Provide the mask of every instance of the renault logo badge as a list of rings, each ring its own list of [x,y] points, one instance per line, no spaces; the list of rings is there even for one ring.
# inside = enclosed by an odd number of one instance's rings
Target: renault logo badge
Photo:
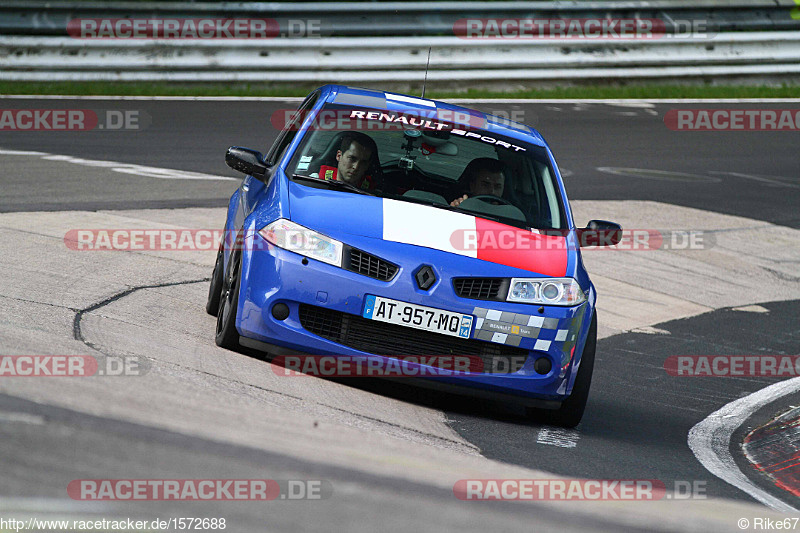
[[[421,290],[427,290],[436,282],[436,276],[431,266],[425,265],[416,272],[415,277],[417,284]]]

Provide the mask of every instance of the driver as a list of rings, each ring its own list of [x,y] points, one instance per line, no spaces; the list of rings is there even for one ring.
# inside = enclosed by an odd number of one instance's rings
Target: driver
[[[476,158],[471,161],[464,170],[459,180],[459,184],[465,184],[468,188],[468,193],[452,201],[449,205],[456,207],[470,196],[487,195],[502,197],[504,191],[505,179],[503,173],[504,165],[500,160],[489,158]]]
[[[315,177],[320,177],[326,180],[340,180],[366,190],[375,189],[375,184],[371,176],[366,174],[375,156],[377,156],[377,148],[373,139],[367,135],[359,132],[349,132],[342,137],[341,143],[336,155],[337,167],[321,164],[319,172]]]

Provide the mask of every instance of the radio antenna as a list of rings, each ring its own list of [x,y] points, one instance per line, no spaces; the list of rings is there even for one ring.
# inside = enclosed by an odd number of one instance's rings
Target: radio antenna
[[[422,98],[426,97],[425,96],[425,93],[427,78],[430,61],[430,59],[432,47],[429,47],[429,49],[426,67],[423,85],[422,92]]]

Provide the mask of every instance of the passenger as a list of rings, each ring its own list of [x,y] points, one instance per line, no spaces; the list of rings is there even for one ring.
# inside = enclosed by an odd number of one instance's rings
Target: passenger
[[[504,191],[505,179],[503,172],[505,166],[500,160],[489,158],[476,158],[471,161],[464,170],[458,182],[462,187],[466,187],[468,192],[462,196],[457,198],[449,204],[455,208],[470,196],[487,195],[495,196],[501,198]]]

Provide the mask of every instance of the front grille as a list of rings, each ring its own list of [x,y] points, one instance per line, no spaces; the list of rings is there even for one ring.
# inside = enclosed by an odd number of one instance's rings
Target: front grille
[[[347,269],[369,277],[384,281],[389,281],[394,277],[398,270],[398,266],[373,255],[357,249],[348,247],[347,253],[350,257],[345,259],[344,263]]]
[[[488,373],[492,369],[502,369],[502,373],[519,371],[528,355],[527,350],[512,346],[469,339],[463,339],[368,319],[359,316],[302,303],[299,307],[300,323],[307,331],[342,345],[364,352],[391,357],[434,355],[451,355],[478,356],[482,361],[483,367]]]
[[[509,282],[507,278],[454,278],[453,283],[456,294],[461,297],[465,298],[487,300],[503,300],[508,290]]]

